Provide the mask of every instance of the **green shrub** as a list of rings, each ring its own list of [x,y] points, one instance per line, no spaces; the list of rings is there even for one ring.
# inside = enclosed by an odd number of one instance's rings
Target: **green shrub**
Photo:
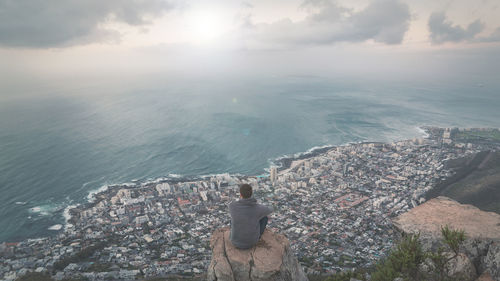
[[[372,275],[372,281],[391,281],[397,277],[401,277],[406,280],[420,280],[421,277],[418,270],[418,265],[426,259],[426,255],[422,249],[420,242],[418,241],[419,235],[410,234],[403,237],[400,243],[391,252],[388,257],[377,265],[376,270]]]
[[[443,237],[443,241],[455,254],[455,256],[458,255],[460,246],[465,240],[465,234],[464,230],[453,230],[448,227],[448,225],[445,225],[447,226],[441,228],[442,235]]]
[[[432,262],[433,276],[434,280],[446,281],[447,280],[452,280],[447,277],[448,275],[449,269],[447,266],[450,261],[458,256],[461,244],[465,241],[465,232],[462,230],[456,230],[450,229],[447,225],[441,228],[441,232],[443,237],[442,241],[453,253],[453,255],[444,254],[446,249],[440,246],[436,252],[428,252],[427,254],[429,258]]]
[[[429,280],[443,281],[447,280],[448,270],[447,266],[450,260],[456,258],[459,253],[460,247],[465,240],[465,234],[463,230],[455,230],[451,229],[447,226],[441,227],[442,241],[453,253],[453,255],[446,254],[446,248],[441,247],[436,251],[423,251],[419,239],[419,235],[415,235],[411,234],[403,237],[399,244],[391,251],[388,257],[377,264],[375,272],[372,273],[372,281],[391,281],[398,277],[408,281]],[[426,264],[431,270],[427,273],[423,272],[418,268],[422,264]]]

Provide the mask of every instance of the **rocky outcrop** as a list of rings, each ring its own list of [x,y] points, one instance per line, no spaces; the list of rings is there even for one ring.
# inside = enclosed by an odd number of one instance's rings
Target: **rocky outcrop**
[[[415,233],[420,232],[422,235],[441,236],[441,226],[448,225],[456,229],[464,229],[468,238],[493,239],[500,239],[500,215],[492,212],[485,212],[471,205],[465,205],[446,197],[441,196],[430,200],[406,213],[399,216],[393,220],[394,225],[400,230],[409,233]]]
[[[448,263],[448,268],[451,270],[448,272],[448,276],[455,280],[475,280],[477,276],[476,268],[475,267],[467,255],[460,252],[455,258],[451,259]],[[449,255],[453,255],[451,252]]]
[[[207,280],[212,281],[304,281],[308,280],[302,268],[290,248],[289,241],[285,236],[266,230],[261,239],[253,248],[245,250],[235,248],[229,240],[229,236],[230,232],[229,228],[222,228],[216,230],[212,235],[210,243],[212,251],[212,258],[208,269]]]
[[[483,273],[479,278],[474,281],[494,281],[491,276],[488,272]]]
[[[420,234],[422,245],[425,250],[435,250],[442,245],[441,227],[447,225],[451,228],[464,230],[467,238],[460,250],[465,254],[461,262],[457,263],[457,268],[459,264],[464,265],[463,272],[470,278],[481,275],[486,272],[490,274],[493,280],[500,281],[500,215],[492,212],[485,212],[471,205],[461,204],[447,197],[437,197],[393,219],[393,223],[400,232],[407,233]],[[471,269],[468,264],[467,259],[469,260],[474,269]],[[475,271],[473,275],[471,271]]]
[[[449,279],[449,280],[472,281],[476,279],[477,275],[476,269],[467,255],[463,253],[459,253],[458,256],[451,252],[442,253],[445,258],[449,259],[446,265],[447,271],[446,273]],[[432,274],[436,274],[436,266],[430,258],[429,258],[419,265],[419,269],[420,273],[424,276],[434,276],[429,280],[435,280],[436,276]]]
[[[488,252],[484,260],[485,270],[486,271],[490,273],[493,278],[497,281],[500,281],[500,242],[496,242],[489,246]]]

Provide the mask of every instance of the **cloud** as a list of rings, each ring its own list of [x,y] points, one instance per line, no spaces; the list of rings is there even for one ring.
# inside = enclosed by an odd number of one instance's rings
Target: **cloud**
[[[479,38],[479,41],[484,42],[500,42],[500,27],[498,27],[490,36]]]
[[[484,29],[484,25],[481,21],[477,20],[471,23],[465,28],[458,25],[453,25],[453,23],[447,20],[445,14],[442,12],[433,12],[429,18],[428,25],[430,32],[430,38],[432,43],[436,44],[440,44],[446,42],[452,42],[471,41]]]
[[[258,45],[325,45],[340,42],[360,42],[371,40],[387,44],[397,44],[401,43],[408,28],[411,17],[408,5],[397,0],[376,0],[360,11],[356,11],[340,6],[336,2],[328,0],[305,0],[301,6],[307,14],[306,19],[299,21],[293,21],[287,18],[270,23],[249,23],[245,21],[244,39]]]
[[[171,4],[163,0],[0,0],[0,45],[11,47],[46,48],[51,47],[60,47],[98,42],[119,41],[120,35],[118,31],[103,27],[104,24],[111,22],[119,22],[134,26],[142,26],[149,23],[148,19],[159,16],[171,8]]]
[[[433,12],[429,18],[428,25],[430,33],[430,39],[433,44],[441,44],[447,42],[462,42],[477,43],[484,42],[488,43],[495,42],[500,42],[500,27],[499,27],[489,35],[485,36],[478,36],[485,28],[485,24],[478,19],[472,22],[465,28],[459,25],[455,25],[450,21],[446,19],[445,13],[441,12]]]

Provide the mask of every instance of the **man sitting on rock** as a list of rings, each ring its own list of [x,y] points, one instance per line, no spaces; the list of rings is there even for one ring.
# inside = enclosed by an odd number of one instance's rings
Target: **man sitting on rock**
[[[260,204],[258,204],[256,199],[252,197],[252,187],[248,184],[244,184],[240,186],[240,200],[231,202],[229,205],[229,209],[231,217],[231,228],[230,239],[233,245],[238,248],[245,249],[251,248],[258,242],[264,231],[268,221],[268,215],[273,212],[273,208]]]

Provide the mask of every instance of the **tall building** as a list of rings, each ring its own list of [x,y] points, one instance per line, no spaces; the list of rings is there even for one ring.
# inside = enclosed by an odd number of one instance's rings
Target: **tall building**
[[[270,169],[270,179],[273,186],[274,186],[277,180],[277,168],[276,166],[272,166]]]
[[[443,134],[442,138],[445,139],[450,139],[451,135],[451,129],[449,128],[445,128]]]

